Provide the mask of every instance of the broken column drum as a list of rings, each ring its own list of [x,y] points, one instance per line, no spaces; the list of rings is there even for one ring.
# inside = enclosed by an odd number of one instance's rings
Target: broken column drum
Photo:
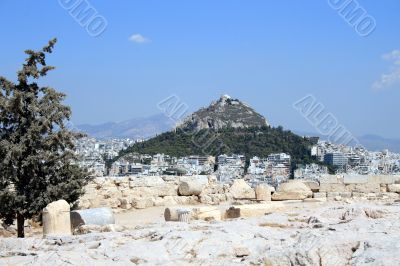
[[[186,181],[182,181],[178,187],[179,195],[184,196],[197,196],[201,194],[204,188],[204,184],[196,180],[190,180]]]
[[[44,208],[42,213],[43,229],[43,237],[52,236],[68,236],[72,234],[71,230],[70,211],[70,205],[64,200],[58,200],[60,201],[53,202],[48,205]]]
[[[73,228],[76,228],[82,225],[97,225],[101,226],[111,224],[115,224],[115,218],[112,209],[108,208],[94,208],[96,209],[91,209],[72,211],[71,214],[71,223]]]

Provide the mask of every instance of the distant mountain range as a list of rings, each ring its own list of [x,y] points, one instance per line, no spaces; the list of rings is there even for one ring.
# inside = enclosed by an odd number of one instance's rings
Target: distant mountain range
[[[358,141],[367,149],[371,151],[380,151],[386,149],[391,150],[389,151],[400,153],[400,139],[386,138],[376,135],[371,134],[367,134],[362,136],[357,136]],[[313,136],[320,137],[321,140],[326,140],[327,138],[326,137],[322,135],[317,133],[307,132],[295,131],[297,134],[305,136]]]
[[[156,136],[158,134],[171,130],[175,125],[173,121],[163,114],[159,114],[148,117],[140,118],[136,118],[120,122],[110,122],[97,125],[85,124],[77,126],[78,130],[83,132],[91,136],[99,139],[122,138],[141,139],[145,139]]]
[[[371,150],[375,151],[380,150],[387,149],[391,151],[400,153],[400,139],[392,139],[370,134],[371,135],[365,135],[358,138],[361,143],[369,150]]]

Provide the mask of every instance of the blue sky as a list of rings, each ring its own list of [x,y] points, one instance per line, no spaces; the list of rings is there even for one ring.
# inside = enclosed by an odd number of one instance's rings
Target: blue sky
[[[245,1],[232,0],[170,1],[108,1],[92,0],[88,1],[108,23],[105,31],[98,37],[93,37],[56,1],[0,0],[2,35],[0,46],[0,75],[13,79],[24,58],[23,50],[40,48],[52,37],[58,37],[58,43],[48,62],[58,68],[42,82],[66,93],[68,97],[67,103],[73,107],[73,123],[97,123],[109,121],[117,121],[159,113],[157,103],[172,94],[179,96],[193,111],[208,104],[222,94],[228,94],[250,104],[274,125],[281,125],[292,130],[316,131],[291,105],[299,99],[310,93],[349,130],[356,135],[371,133],[389,137],[400,137],[399,109],[400,89],[400,56],[396,51],[400,50],[400,0],[375,1],[357,1],[376,22],[376,29],[368,37],[362,37],[325,1],[263,0]]]

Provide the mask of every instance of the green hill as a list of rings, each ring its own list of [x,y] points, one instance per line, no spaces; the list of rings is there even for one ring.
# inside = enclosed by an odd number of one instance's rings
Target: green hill
[[[132,153],[148,154],[152,155],[160,153],[178,157],[192,155],[209,155],[216,156],[222,154],[244,154],[248,160],[254,156],[265,157],[272,153],[279,153],[283,152],[291,155],[293,164],[314,162],[310,152],[311,140],[307,138],[301,137],[289,131],[285,131],[280,127],[275,128],[268,126],[260,127],[238,128],[225,128],[217,130],[209,129],[205,129],[198,131],[186,131],[183,129],[177,129],[174,131],[164,133],[144,142],[135,144],[127,149],[120,152],[119,157]]]
[[[281,127],[274,128],[268,125],[267,119],[258,113],[248,105],[227,95],[223,95],[220,99],[212,103],[207,107],[200,109],[189,116],[173,131],[164,133],[144,142],[135,144],[127,149],[120,152],[119,156],[113,160],[117,160],[125,155],[134,153],[155,155],[154,154],[161,153],[176,157],[180,157],[192,155],[206,155],[217,156],[223,154],[240,154],[246,156],[247,161],[254,156],[264,158],[273,153],[286,153],[292,156],[292,168],[297,164],[304,164],[316,162],[311,156],[310,148],[313,144],[310,139],[301,137],[289,131],[286,131]]]

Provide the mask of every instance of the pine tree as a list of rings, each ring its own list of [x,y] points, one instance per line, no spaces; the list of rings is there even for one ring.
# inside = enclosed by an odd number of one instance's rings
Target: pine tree
[[[18,74],[17,83],[12,82],[0,76],[0,219],[10,226],[17,219],[18,237],[24,237],[24,221],[37,216],[46,205],[56,200],[63,199],[72,204],[77,201],[83,193],[83,188],[89,181],[88,172],[77,165],[77,158],[73,151],[76,139],[81,135],[68,129],[66,123],[71,117],[71,109],[62,103],[66,95],[48,87],[40,87],[37,82],[55,67],[46,66],[46,55],[51,53],[56,42],[54,38],[40,51],[26,50],[27,58]]]

